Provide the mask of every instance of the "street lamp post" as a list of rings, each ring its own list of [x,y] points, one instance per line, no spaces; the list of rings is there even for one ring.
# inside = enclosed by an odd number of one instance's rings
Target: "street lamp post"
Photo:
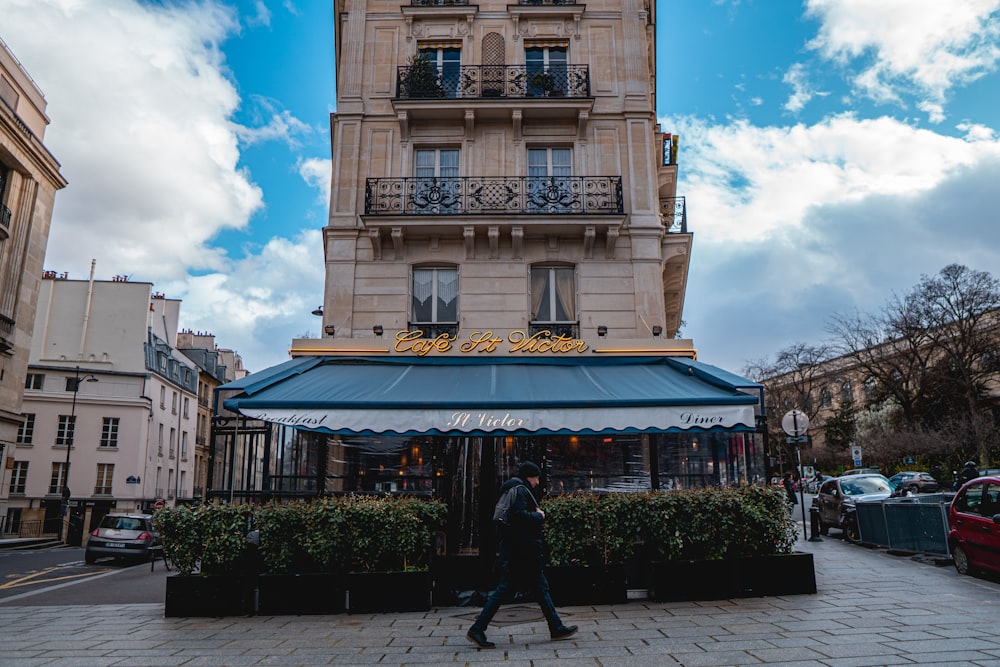
[[[69,523],[68,519],[69,511],[69,502],[71,495],[68,483],[71,450],[75,441],[75,412],[78,392],[82,381],[93,382],[99,382],[98,377],[88,373],[81,376],[81,369],[77,365],[71,387],[72,395],[71,412],[69,423],[68,436],[66,440],[66,455],[63,473],[62,504],[62,518],[58,538],[64,542],[68,543]]]

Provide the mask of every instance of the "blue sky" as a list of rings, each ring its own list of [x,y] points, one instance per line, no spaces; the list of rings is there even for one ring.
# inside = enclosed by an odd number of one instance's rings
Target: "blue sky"
[[[833,313],[872,309],[953,261],[999,275],[1000,145],[1000,0],[673,0],[658,2],[658,113],[663,131],[681,135],[679,194],[685,195],[694,239],[682,334],[693,338],[701,359],[735,371],[794,342],[820,343]],[[45,267],[85,279],[93,257],[99,279],[125,273],[183,301],[181,326],[216,333],[218,345],[239,351],[252,371],[283,361],[291,338],[318,333],[320,322],[309,312],[321,303],[324,277],[320,230],[326,219],[329,182],[329,113],[334,110],[332,0],[221,0],[181,1],[95,0],[0,0],[0,34],[45,93],[51,119],[45,139],[71,184],[57,198]]]

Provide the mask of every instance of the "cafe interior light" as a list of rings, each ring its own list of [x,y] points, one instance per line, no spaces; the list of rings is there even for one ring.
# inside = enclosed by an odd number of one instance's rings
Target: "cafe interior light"
[[[608,327],[604,325],[599,325],[597,328],[597,333],[599,337],[604,337],[607,335],[608,331]]]
[[[382,325],[374,325],[373,328],[373,332],[375,336],[381,337],[384,333],[384,329]]]
[[[332,338],[335,334],[335,326],[333,325],[328,325],[324,326],[324,331],[326,335]]]

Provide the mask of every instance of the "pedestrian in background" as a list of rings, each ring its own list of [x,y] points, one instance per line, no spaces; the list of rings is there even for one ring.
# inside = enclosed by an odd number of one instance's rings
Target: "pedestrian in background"
[[[512,593],[526,590],[534,593],[548,626],[552,641],[566,639],[577,633],[577,626],[564,626],[550,597],[548,583],[543,572],[544,556],[542,529],[545,516],[531,490],[539,486],[541,469],[531,461],[520,464],[516,475],[500,487],[500,499],[510,490],[514,488],[514,497],[510,500],[506,523],[498,523],[499,535],[499,553],[498,562],[500,577],[497,587],[488,597],[480,614],[467,633],[466,638],[480,649],[494,648],[495,644],[487,639],[485,632],[490,622],[503,603],[508,601]]]
[[[785,473],[784,478],[782,483],[787,495],[789,504],[793,505],[797,505],[798,501],[795,492],[794,484],[791,473]]]

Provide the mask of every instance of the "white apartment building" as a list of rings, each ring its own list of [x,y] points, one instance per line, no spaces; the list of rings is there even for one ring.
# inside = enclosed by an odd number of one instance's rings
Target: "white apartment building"
[[[13,460],[16,436],[22,424],[21,405],[38,292],[56,191],[68,185],[60,172],[60,165],[44,145],[44,136],[49,120],[46,114],[47,103],[42,92],[0,38],[0,488],[9,476],[8,462]],[[6,531],[5,519],[7,512],[5,494],[0,490],[0,534]]]
[[[118,277],[113,280],[70,280],[47,272],[42,281],[24,391],[23,424],[17,435],[13,466],[1,491],[8,504],[8,525],[39,525],[43,533],[62,533],[64,489],[68,487],[68,543],[78,544],[107,511],[149,511],[159,503],[170,505],[190,499],[193,487],[198,368],[176,349],[180,301],[153,292],[151,284]]]

